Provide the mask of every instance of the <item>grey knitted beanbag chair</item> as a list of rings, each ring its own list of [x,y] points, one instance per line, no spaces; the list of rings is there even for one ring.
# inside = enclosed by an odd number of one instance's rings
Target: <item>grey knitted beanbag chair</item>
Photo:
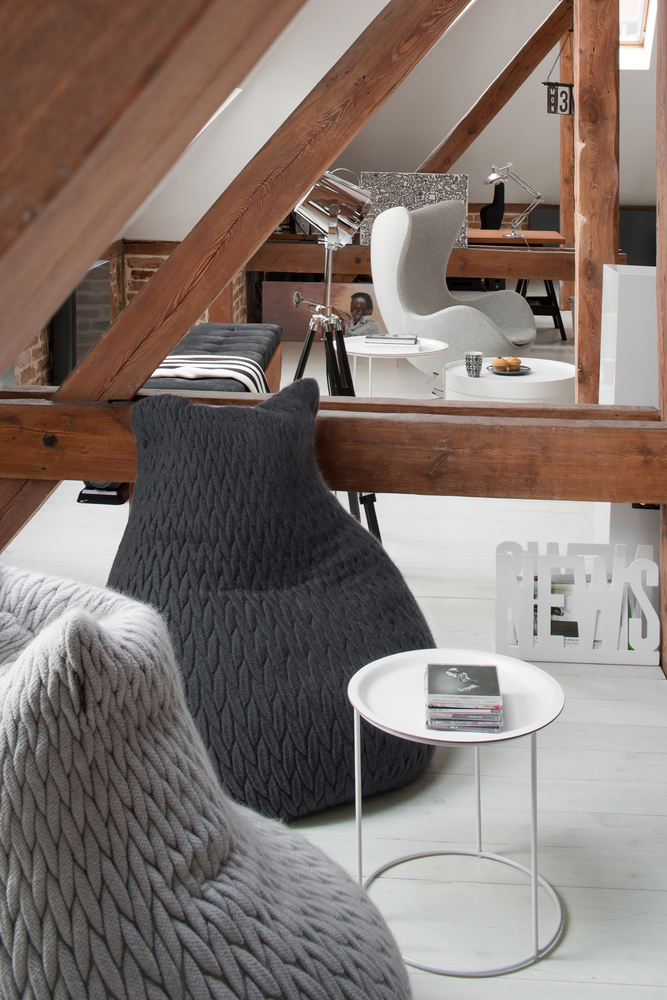
[[[138,450],[138,474],[129,521],[110,574],[109,586],[153,605],[165,616],[183,673],[188,703],[224,787],[236,799],[266,815],[290,819],[354,799],[353,714],[345,692],[350,676],[365,663],[397,651],[434,646],[430,631],[402,576],[381,547],[341,506],[326,487],[314,459],[314,426],[319,397],[317,383],[309,379],[296,382],[261,404],[250,407],[206,407],[169,395],[138,401],[132,415]],[[397,788],[423,772],[433,749],[364,727],[364,794]]]
[[[387,926],[368,897],[340,868],[297,833],[231,803],[221,790],[186,705],[165,626],[153,610],[110,592],[0,567],[0,996],[7,998],[94,1000],[235,1000],[407,1000],[410,995],[404,966]]]

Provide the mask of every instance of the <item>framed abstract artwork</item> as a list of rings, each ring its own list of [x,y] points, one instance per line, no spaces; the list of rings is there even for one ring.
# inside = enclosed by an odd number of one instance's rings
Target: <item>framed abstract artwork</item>
[[[468,199],[468,175],[460,174],[412,173],[390,172],[360,172],[360,186],[371,191],[375,199],[361,226],[360,233],[360,241],[362,245],[370,245],[371,232],[374,219],[385,210],[399,205],[411,210],[433,203],[450,200],[461,200],[467,207]],[[467,219],[454,243],[454,247],[467,247]]]

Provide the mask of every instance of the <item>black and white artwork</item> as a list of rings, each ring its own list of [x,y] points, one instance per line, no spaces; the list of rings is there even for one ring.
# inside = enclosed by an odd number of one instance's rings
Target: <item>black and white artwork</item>
[[[370,190],[376,198],[360,228],[360,241],[362,245],[370,245],[372,225],[375,218],[384,210],[400,205],[411,210],[433,203],[449,200],[461,200],[467,207],[468,197],[468,175],[458,174],[379,172],[360,172],[360,187]],[[467,247],[467,218],[454,244],[455,247]]]

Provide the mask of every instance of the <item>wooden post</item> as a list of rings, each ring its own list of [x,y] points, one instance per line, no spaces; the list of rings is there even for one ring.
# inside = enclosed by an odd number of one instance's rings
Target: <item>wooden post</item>
[[[667,168],[665,164],[667,153],[667,130],[664,117],[667,113],[667,9],[664,2],[658,5],[657,18],[657,92],[656,96],[657,130],[657,270],[656,277],[660,414],[662,421],[667,421]],[[661,666],[667,676],[667,505],[661,505],[660,567]]]
[[[564,114],[560,119],[560,216],[559,229],[566,240],[565,247],[574,247],[574,116]],[[563,47],[560,61],[559,82],[572,83],[574,78],[573,63],[573,31],[568,31],[563,40]],[[574,295],[574,283],[569,281],[560,283],[560,309],[570,309],[569,299]]]
[[[575,0],[574,14],[575,46],[574,80],[575,92],[575,356],[578,373],[577,402],[598,402],[603,264],[615,264],[618,244],[619,70],[619,0]]]

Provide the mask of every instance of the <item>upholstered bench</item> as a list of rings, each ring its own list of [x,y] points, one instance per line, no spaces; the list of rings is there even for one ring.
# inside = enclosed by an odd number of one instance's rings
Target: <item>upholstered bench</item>
[[[256,363],[262,369],[271,392],[277,392],[280,387],[282,352],[282,327],[270,324],[230,324],[204,323],[193,328],[176,346],[168,357],[187,355],[215,355],[220,359],[227,357],[246,358]],[[249,390],[242,380],[226,377],[205,377],[196,379],[180,377],[161,377],[147,379],[144,388],[174,391],[244,392]]]
[[[206,323],[194,327],[176,346],[168,357],[187,355],[215,355],[217,359],[231,358],[246,359],[256,364],[263,372],[269,391],[277,393],[280,389],[282,358],[282,327],[270,324],[226,324]],[[239,378],[221,377],[169,377],[149,378],[142,388],[156,389],[168,392],[190,392],[209,391],[213,393],[240,392],[250,391],[247,379],[241,374]],[[123,504],[128,498],[127,484],[107,481],[85,481],[83,490],[79,493],[78,502],[100,504]]]

